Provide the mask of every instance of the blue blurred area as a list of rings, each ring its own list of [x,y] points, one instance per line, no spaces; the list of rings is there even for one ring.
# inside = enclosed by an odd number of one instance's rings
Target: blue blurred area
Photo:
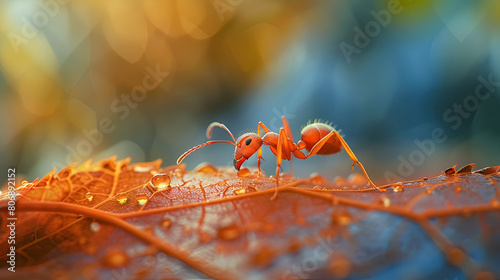
[[[5,133],[0,143],[3,169],[13,165],[31,180],[46,173],[54,167],[60,168],[74,161],[83,162],[89,158],[96,160],[115,154],[122,158],[130,155],[133,161],[148,161],[163,157],[165,165],[174,164],[178,156],[191,147],[206,141],[205,129],[213,120],[226,124],[236,136],[249,129],[256,130],[259,120],[277,131],[281,125],[281,114],[288,118],[297,141],[300,137],[300,130],[309,120],[320,119],[336,124],[357,156],[378,184],[433,175],[451,166],[475,162],[481,167],[498,164],[500,132],[495,121],[500,105],[500,41],[498,35],[499,4],[493,1],[238,1],[219,3],[170,1],[163,3],[116,3],[111,1],[95,4],[78,1],[67,3],[26,1],[21,4],[13,2],[0,3],[5,16],[0,28],[3,53],[0,58],[0,73],[2,128]],[[351,174],[350,159],[343,153],[294,161],[294,175],[302,177],[318,171],[330,179]],[[231,165],[234,147],[218,144],[198,150],[184,160],[190,169],[202,161],[217,165]],[[141,94],[138,85],[146,89],[145,78],[158,71],[168,74],[131,102],[130,94]],[[274,173],[276,159],[265,147],[263,170],[268,174]],[[214,132],[214,138],[229,139],[224,131]],[[256,159],[251,159],[245,166],[256,166]]]

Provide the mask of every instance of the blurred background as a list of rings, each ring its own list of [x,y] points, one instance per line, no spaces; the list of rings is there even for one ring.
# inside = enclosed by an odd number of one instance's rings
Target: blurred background
[[[319,1],[219,0],[139,1],[27,0],[0,2],[0,111],[2,115],[0,145],[2,171],[13,166],[30,181],[45,174],[55,167],[59,170],[72,162],[82,163],[90,158],[96,160],[117,154],[119,159],[131,156],[132,162],[151,161],[161,157],[164,165],[172,165],[185,150],[206,141],[205,129],[213,121],[224,122],[237,138],[241,133],[256,129],[260,120],[276,132],[281,127],[281,114],[287,117],[298,141],[301,129],[308,121],[320,118],[335,124],[377,184],[435,175],[454,164],[460,166],[473,162],[482,167],[500,164],[498,112],[500,108],[500,1]],[[294,161],[294,175],[303,177],[317,171],[329,179],[351,174],[351,162],[343,150],[340,154]],[[232,165],[233,145],[217,144],[198,150],[184,160],[190,170],[203,161],[216,165]],[[263,169],[268,174],[274,174],[275,156],[265,147]],[[229,139],[227,132],[216,130],[213,137],[217,139]],[[245,166],[256,166],[256,159],[252,158]],[[289,164],[284,164],[284,171],[289,173]]]

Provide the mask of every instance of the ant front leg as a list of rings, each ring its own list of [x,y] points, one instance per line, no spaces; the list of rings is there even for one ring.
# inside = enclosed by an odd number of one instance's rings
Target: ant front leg
[[[277,160],[276,165],[277,163],[276,172],[276,187],[274,195],[271,198],[271,200],[275,200],[278,194],[279,180],[279,175],[283,153],[283,149],[288,147],[285,143],[286,140],[287,142],[286,132],[285,134],[284,128],[280,128],[277,146],[276,154]],[[284,152],[289,153],[289,150]]]
[[[258,167],[258,173],[257,178],[253,181],[255,182],[258,180],[262,172],[261,169],[261,159],[263,158],[262,155],[262,147],[258,149],[258,163],[257,161]],[[257,130],[257,135],[261,136],[260,131],[262,127],[262,131],[263,129],[265,133],[271,132],[271,130],[261,122],[259,122]]]

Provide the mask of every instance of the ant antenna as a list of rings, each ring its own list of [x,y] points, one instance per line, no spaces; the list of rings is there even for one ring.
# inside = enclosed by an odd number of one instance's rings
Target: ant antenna
[[[211,137],[211,133],[214,126],[216,126],[221,128],[225,130],[226,130],[233,140],[233,141],[236,145],[236,141],[233,135],[227,127],[223,124],[216,122],[212,122],[208,127],[206,132],[206,136],[209,140]]]
[[[233,141],[233,142],[225,140],[216,140],[208,141],[205,143],[196,146],[190,149],[184,153],[178,158],[177,163],[178,164],[180,164],[185,157],[194,151],[205,146],[217,143],[227,143],[231,144],[235,146],[237,145],[236,141],[233,135],[227,127],[223,124],[216,122],[212,122],[207,129],[206,134],[207,138],[210,139],[211,137],[211,133],[212,129],[216,126],[221,128],[227,131],[231,137]]]

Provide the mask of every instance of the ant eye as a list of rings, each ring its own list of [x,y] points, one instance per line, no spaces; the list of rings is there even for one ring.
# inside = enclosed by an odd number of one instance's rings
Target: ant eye
[[[249,137],[245,142],[245,143],[247,146],[250,145],[250,144],[252,141],[251,137],[250,139]]]

